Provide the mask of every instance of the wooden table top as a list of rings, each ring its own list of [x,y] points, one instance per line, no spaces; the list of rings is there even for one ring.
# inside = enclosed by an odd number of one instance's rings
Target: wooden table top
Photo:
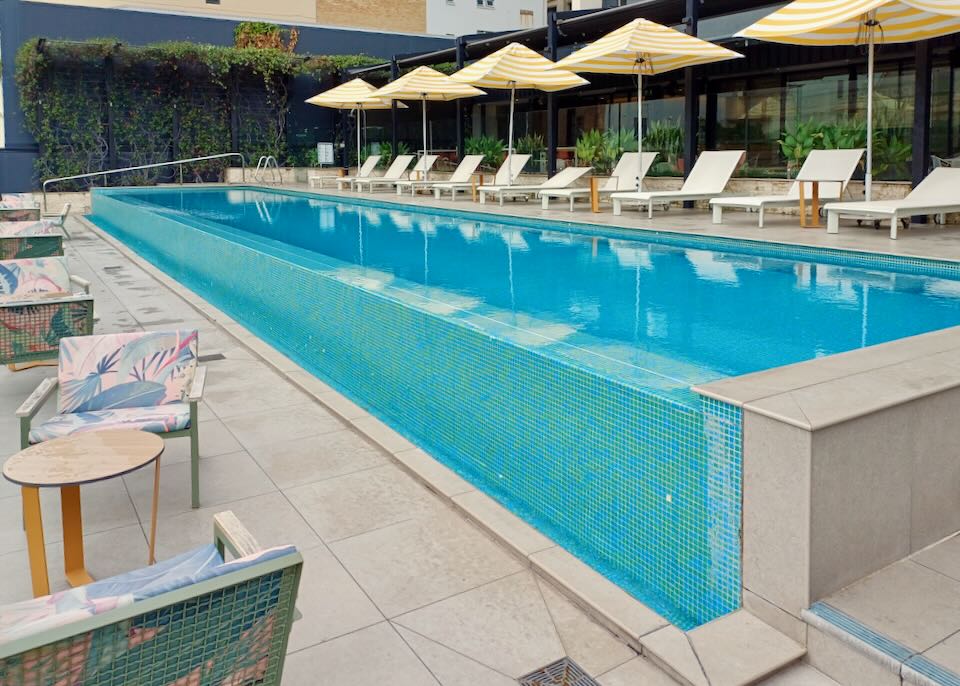
[[[45,487],[57,487],[90,483],[123,475],[151,463],[160,456],[164,448],[163,438],[155,434],[137,430],[107,430],[80,433],[39,443],[17,453],[7,460],[3,468],[3,476],[11,482],[26,486]]]

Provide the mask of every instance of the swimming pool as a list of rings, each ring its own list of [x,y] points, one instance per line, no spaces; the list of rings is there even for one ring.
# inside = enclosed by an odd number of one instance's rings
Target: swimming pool
[[[661,234],[620,232],[479,215],[285,192],[239,189],[96,190],[93,198],[93,221],[387,422],[682,628],[693,627],[740,606],[740,416],[737,408],[694,394],[693,385],[960,324],[960,270],[953,264]]]

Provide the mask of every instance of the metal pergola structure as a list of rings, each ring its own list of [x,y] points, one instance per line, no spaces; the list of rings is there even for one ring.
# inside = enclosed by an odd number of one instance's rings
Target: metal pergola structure
[[[564,52],[596,39],[635,18],[641,17],[683,30],[690,34],[734,48],[748,46],[747,59],[729,63],[684,69],[682,73],[684,98],[683,138],[689,142],[698,139],[700,95],[706,91],[708,115],[711,108],[710,88],[705,73],[712,79],[775,73],[784,74],[808,68],[812,63],[821,66],[853,65],[863,60],[854,48],[817,48],[764,44],[733,37],[735,32],[762,16],[784,5],[785,1],[755,0],[642,0],[615,8],[567,12],[549,12],[546,26],[510,32],[464,35],[453,39],[453,47],[431,52],[396,56],[384,64],[350,70],[350,76],[389,69],[395,79],[402,69],[454,61],[460,69],[468,62],[485,56],[512,42],[519,42],[555,61]],[[923,179],[929,157],[930,76],[933,45],[947,44],[943,38],[935,41],[923,41],[910,46],[892,45],[887,52],[887,59],[914,57],[917,72],[914,112],[913,141],[914,184]],[[556,172],[558,111],[558,94],[551,93],[546,96],[548,174]],[[457,105],[456,129],[458,150],[462,155],[464,139],[464,105],[460,100]],[[684,150],[684,168],[689,171],[695,162],[697,146],[687,145]],[[396,150],[397,114],[393,109],[393,143]]]

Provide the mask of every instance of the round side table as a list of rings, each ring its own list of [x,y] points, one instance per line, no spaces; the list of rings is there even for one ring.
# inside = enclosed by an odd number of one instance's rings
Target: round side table
[[[84,560],[80,486],[122,476],[154,462],[155,468],[148,564],[153,564],[157,524],[160,468],[160,457],[164,448],[163,440],[156,434],[135,430],[107,430],[80,433],[39,443],[21,451],[8,459],[3,468],[3,477],[21,486],[24,520],[34,597],[49,595],[49,583],[39,493],[39,488],[59,488],[61,493],[61,509],[63,528],[64,566],[66,577],[72,587],[90,583],[92,579],[86,570]]]

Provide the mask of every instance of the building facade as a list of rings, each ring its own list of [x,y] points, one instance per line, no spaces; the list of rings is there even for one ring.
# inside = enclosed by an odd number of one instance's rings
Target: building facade
[[[133,10],[153,10],[195,15],[264,20],[273,22],[359,28],[419,34],[446,35],[513,30],[543,26],[546,20],[547,0],[276,0],[268,3],[261,0],[30,0],[44,3]],[[586,6],[601,0],[573,0]]]

